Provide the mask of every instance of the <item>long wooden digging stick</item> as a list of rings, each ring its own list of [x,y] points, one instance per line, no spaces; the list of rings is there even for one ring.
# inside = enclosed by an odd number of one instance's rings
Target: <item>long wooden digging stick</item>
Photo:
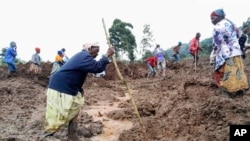
[[[195,72],[196,74],[197,64],[196,66],[197,62],[197,56],[195,52]],[[198,54],[198,53],[197,52],[197,54]]]
[[[134,112],[135,112],[137,117],[139,120],[140,125],[146,141],[149,141],[148,136],[147,138],[146,130],[144,126],[141,118],[139,113],[135,102],[133,98],[131,93],[131,89],[129,88],[128,83],[123,77],[120,71],[116,62],[115,56],[113,54],[112,59],[112,60],[115,66],[116,71],[119,77],[124,83],[126,86],[126,90],[127,88],[128,92],[131,102],[133,106]],[[108,33],[107,34],[106,26],[103,18],[102,20],[103,26],[105,33],[106,38],[108,46],[111,47],[111,45]]]

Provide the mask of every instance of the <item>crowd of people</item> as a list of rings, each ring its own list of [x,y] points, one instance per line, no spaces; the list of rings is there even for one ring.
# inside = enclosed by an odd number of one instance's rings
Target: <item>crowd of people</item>
[[[114,54],[114,50],[112,47],[108,48],[106,54],[98,61],[95,60],[100,50],[98,43],[87,43],[83,45],[83,49],[70,58],[66,54],[65,47],[57,51],[51,72],[48,87],[46,93],[47,96],[45,118],[45,137],[52,136],[64,125],[68,124],[68,138],[72,140],[77,140],[77,118],[82,105],[84,104],[84,93],[83,84],[85,83],[88,73],[92,73],[95,74],[103,72],[109,62],[109,58]],[[213,67],[213,77],[217,86],[229,93],[243,93],[249,86],[246,74],[244,68],[243,58],[245,57],[245,52],[246,48],[250,48],[248,44],[248,35],[250,31],[248,27],[244,27],[241,33],[231,20],[225,18],[225,14],[223,9],[217,9],[210,14],[211,21],[214,26],[212,38],[213,40],[213,48],[210,57],[210,62]],[[158,44],[157,44],[150,57],[145,59],[149,72],[148,71],[147,79],[157,76],[162,77],[166,77],[166,63],[167,59],[163,48]],[[8,75],[15,74],[16,70],[15,59],[17,55],[17,47],[16,42],[12,41],[6,51],[4,61],[8,67]],[[203,50],[200,44],[201,33],[197,32],[194,37],[190,40],[189,47],[189,52],[193,59],[192,65],[197,66],[199,59],[199,51]],[[36,73],[41,73],[41,62],[42,60],[40,56],[41,49],[36,46],[33,56],[32,54],[30,67],[28,71]],[[179,59],[179,54],[181,49],[182,43],[178,41],[178,44],[173,46],[171,54],[174,64],[178,63]]]
[[[6,50],[4,57],[4,60],[3,60],[7,65],[8,66],[7,77],[15,76],[16,70],[16,64],[17,48],[16,42],[12,41],[11,40],[10,45]],[[41,49],[38,47],[35,48],[35,53],[31,55],[30,65],[27,71],[31,73],[37,74],[41,72],[41,64],[42,60],[40,56]],[[65,52],[66,51],[65,48],[60,49],[62,50],[58,50],[54,60],[52,68],[51,73],[52,74],[60,69],[61,66],[66,63],[69,59]]]
[[[211,21],[214,26],[212,38],[213,42],[213,47],[210,56],[210,62],[213,67],[214,65],[213,77],[217,86],[221,88],[226,92],[232,94],[241,94],[245,90],[249,88],[247,77],[245,72],[244,67],[243,59],[245,58],[245,54],[246,50],[250,48],[250,46],[248,43],[248,35],[250,32],[249,26],[243,26],[242,30],[238,29],[233,22],[226,18],[223,9],[217,9],[210,14]],[[147,63],[148,71],[147,79],[162,74],[163,78],[165,76],[166,68],[166,57],[164,51],[159,45],[156,46],[151,56],[144,60]],[[200,44],[201,33],[197,32],[194,38],[191,39],[189,43],[189,54],[193,57],[193,61],[192,66],[196,67],[199,61],[199,51],[203,50]],[[172,58],[173,64],[178,63],[179,59],[179,54],[181,47],[182,43],[180,41],[178,44],[172,47]]]

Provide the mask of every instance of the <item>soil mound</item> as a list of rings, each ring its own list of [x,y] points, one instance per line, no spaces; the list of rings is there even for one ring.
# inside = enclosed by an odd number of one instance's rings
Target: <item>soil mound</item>
[[[117,62],[119,69],[123,76],[127,81],[131,91],[144,125],[145,125],[148,137],[152,141],[225,141],[229,140],[229,125],[234,124],[250,124],[250,91],[246,91],[245,95],[237,96],[233,98],[228,96],[215,86],[211,74],[214,67],[210,66],[208,58],[201,58],[200,63],[196,68],[191,64],[192,60],[181,60],[177,65],[167,61],[167,77],[157,76],[148,80],[146,78],[147,72],[147,68],[146,64],[127,64],[123,62]],[[79,127],[78,134],[81,140],[98,141],[127,141],[131,140],[138,141],[145,141],[144,137],[141,131],[141,128],[130,101],[131,99],[124,84],[119,78],[117,74],[113,62],[106,67],[106,75],[102,78],[96,78],[89,74],[87,82],[83,86],[85,90],[85,104],[82,109],[79,118]],[[43,133],[45,107],[46,103],[46,90],[49,80],[52,63],[48,62],[42,64],[42,72],[36,75],[27,71],[30,63],[17,65],[18,70],[15,76],[6,77],[7,67],[0,67],[0,141],[28,141],[41,140]],[[66,140],[67,128],[62,128],[55,136],[45,140],[57,141]],[[246,66],[246,72],[249,78],[250,59],[246,58],[244,62]]]

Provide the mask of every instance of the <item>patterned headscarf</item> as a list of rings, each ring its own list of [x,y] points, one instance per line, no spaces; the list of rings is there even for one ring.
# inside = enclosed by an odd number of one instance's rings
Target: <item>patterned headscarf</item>
[[[213,11],[210,16],[217,16],[224,17],[225,15],[224,11],[222,10],[224,9],[218,9],[214,11]]]
[[[93,46],[99,46],[98,43],[99,42],[89,42],[84,44],[83,45],[83,50],[89,51],[88,50]]]

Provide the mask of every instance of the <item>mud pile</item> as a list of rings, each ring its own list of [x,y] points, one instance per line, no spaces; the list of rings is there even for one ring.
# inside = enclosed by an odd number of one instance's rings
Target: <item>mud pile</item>
[[[119,68],[123,76],[127,80],[130,89],[147,132],[147,135],[150,141],[229,141],[229,125],[234,124],[250,124],[250,100],[249,91],[243,96],[239,96],[232,98],[220,91],[214,84],[211,75],[212,69],[207,58],[202,58],[196,69],[191,65],[191,60],[182,60],[177,64],[167,63],[168,68],[166,77],[157,76],[149,80],[146,79],[147,69],[146,64],[129,64],[118,62]],[[104,78],[95,78],[90,74],[87,81],[84,85],[85,93],[85,104],[82,109],[79,118],[79,129],[78,134],[81,140],[98,141],[145,141],[139,121],[134,112],[130,97],[124,83],[120,81],[112,62],[106,69],[106,74]],[[45,107],[46,105],[46,90],[52,65],[50,62],[42,63],[42,74],[35,75],[26,71],[30,64],[21,64],[17,66],[18,70],[17,75],[6,79],[6,67],[0,68],[0,141],[28,141],[41,140],[43,133]],[[57,141],[66,140],[67,130],[66,125],[53,137],[44,140]],[[250,67],[250,59],[246,58],[245,62],[247,75],[250,79],[250,73],[248,68]]]

